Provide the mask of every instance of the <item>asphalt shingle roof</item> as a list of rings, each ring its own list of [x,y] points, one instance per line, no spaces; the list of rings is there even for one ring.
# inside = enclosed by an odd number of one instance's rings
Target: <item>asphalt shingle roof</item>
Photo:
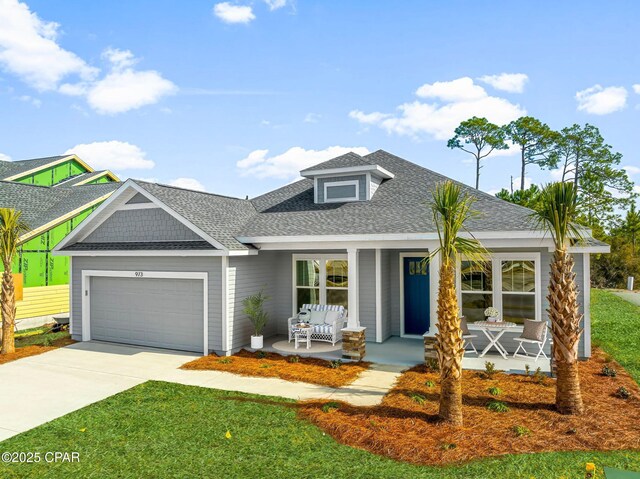
[[[313,166],[301,171],[301,174],[305,175],[305,172],[317,170],[324,170],[347,167],[360,166],[371,166],[376,163],[371,163],[361,156],[353,152],[348,152],[348,153]]]
[[[35,229],[114,191],[121,184],[116,182],[93,185],[48,187],[10,182],[0,181],[0,207],[9,207],[23,212],[23,219],[31,229]]]
[[[379,149],[361,158],[367,164],[379,165],[395,175],[393,179],[383,181],[370,201],[346,203],[314,204],[313,181],[309,179],[301,180],[251,200],[258,213],[246,223],[239,236],[244,237],[270,236],[379,234],[390,233],[427,233],[436,231],[428,205],[431,200],[431,194],[437,184],[448,179],[444,176]],[[534,229],[529,219],[531,210],[502,200],[463,184],[464,191],[476,198],[475,208],[482,215],[469,221],[467,226],[472,231],[516,231]],[[328,164],[347,166],[343,163],[347,154],[312,168],[319,169]]]
[[[195,191],[164,185],[134,180],[138,185],[150,193],[162,202],[230,250],[245,250],[251,247],[238,241],[236,237],[244,224],[257,213],[250,201],[208,193]]]
[[[63,155],[61,156],[55,156],[49,157],[15,161],[0,161],[0,180],[28,171],[32,169],[40,167],[69,156],[70,155]]]
[[[133,242],[117,243],[113,242],[103,243],[76,243],[63,248],[62,251],[125,251],[148,250],[162,251],[167,250],[216,250],[208,241],[169,241],[167,242]]]

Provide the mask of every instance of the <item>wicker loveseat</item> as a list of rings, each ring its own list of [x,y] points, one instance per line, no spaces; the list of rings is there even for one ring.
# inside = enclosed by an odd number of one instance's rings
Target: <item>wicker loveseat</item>
[[[340,332],[343,328],[347,318],[347,311],[342,305],[330,305],[304,304],[301,309],[318,312],[337,312],[337,315],[332,314],[333,318],[324,318],[322,323],[311,324],[312,328],[311,336],[311,340],[328,342],[334,345],[340,340]],[[288,319],[288,336],[289,342],[293,339],[296,331],[295,325],[300,321],[297,315]]]

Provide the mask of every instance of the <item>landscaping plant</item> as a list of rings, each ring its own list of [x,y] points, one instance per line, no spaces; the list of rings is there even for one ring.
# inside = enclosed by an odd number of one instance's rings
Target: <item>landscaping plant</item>
[[[491,411],[501,413],[505,413],[509,411],[509,408],[504,402],[495,400],[492,400],[488,402],[486,407]]]
[[[21,218],[21,212],[8,208],[0,208],[0,259],[3,266],[1,295],[2,341],[1,354],[10,354],[15,352],[15,341],[14,334],[15,326],[16,308],[15,289],[12,272],[12,266],[13,260],[16,254],[20,236],[27,232],[28,228]]]
[[[609,367],[608,365],[604,365],[606,366],[603,366],[601,374],[604,376],[609,377],[615,377],[617,376],[617,372],[615,368]]]
[[[258,293],[247,297],[242,300],[244,314],[245,313],[254,327],[254,336],[261,336],[264,329],[268,321],[268,315],[264,310],[264,303],[269,299],[262,290]]]
[[[477,240],[459,237],[459,233],[465,229],[465,222],[479,214],[472,207],[474,200],[471,196],[463,192],[461,185],[448,181],[437,185],[433,193],[432,213],[438,234],[440,246],[433,254],[439,254],[441,263],[440,267],[437,306],[437,323],[436,344],[441,382],[441,390],[439,406],[439,418],[459,427],[463,423],[461,382],[462,374],[462,359],[464,350],[456,288],[455,269],[457,262],[461,256],[465,256],[467,260],[481,262],[487,252]]]
[[[575,223],[578,218],[577,205],[577,187],[571,182],[556,182],[548,185],[542,190],[539,209],[531,215],[539,227],[550,234],[554,243],[554,253],[550,268],[550,279],[547,298],[549,303],[548,311],[551,322],[551,332],[553,340],[552,353],[557,368],[556,395],[555,405],[558,411],[565,414],[581,414],[584,410],[578,370],[578,345],[583,329],[579,326],[582,319],[578,303],[578,293],[573,269],[574,265],[574,258],[568,250],[572,240],[579,240],[583,233]]]

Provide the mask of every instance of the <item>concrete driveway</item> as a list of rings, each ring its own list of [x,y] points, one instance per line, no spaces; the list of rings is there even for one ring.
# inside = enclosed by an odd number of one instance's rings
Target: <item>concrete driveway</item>
[[[331,397],[360,405],[378,404],[395,381],[402,367],[390,366],[376,366],[364,373],[348,387],[337,389],[304,383],[296,383],[274,378],[245,377],[223,372],[179,370],[179,366],[201,355],[192,353],[97,342],[78,343],[36,356],[20,359],[0,366],[0,389],[2,400],[14,407],[0,409],[0,441],[147,381],[158,380],[197,386],[298,399],[323,398]]]

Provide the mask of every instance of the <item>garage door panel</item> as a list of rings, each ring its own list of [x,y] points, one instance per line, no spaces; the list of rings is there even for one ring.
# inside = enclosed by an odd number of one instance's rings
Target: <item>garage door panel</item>
[[[174,349],[178,349],[202,352],[204,339],[204,327],[203,284],[202,280],[153,278],[126,278],[93,276],[91,280],[90,317],[92,339]]]

